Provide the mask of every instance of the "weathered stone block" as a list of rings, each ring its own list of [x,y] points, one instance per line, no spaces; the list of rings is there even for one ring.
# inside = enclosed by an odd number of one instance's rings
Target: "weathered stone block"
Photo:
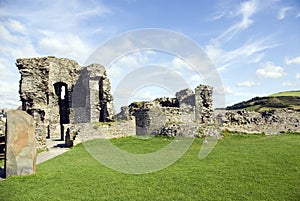
[[[33,117],[25,112],[16,110],[12,110],[7,113],[6,141],[6,161],[5,165],[6,173],[6,177],[14,175],[25,175],[34,174],[36,171],[36,158],[37,154],[36,147],[36,142],[34,130],[34,122]]]

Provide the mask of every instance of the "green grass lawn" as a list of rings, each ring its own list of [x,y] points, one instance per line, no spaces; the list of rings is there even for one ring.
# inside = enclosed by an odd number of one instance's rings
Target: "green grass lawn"
[[[163,170],[149,174],[135,175],[120,173],[100,165],[85,149],[83,145],[78,145],[66,153],[37,166],[37,174],[31,176],[11,177],[4,181],[0,182],[0,200],[44,200],[141,200],[244,200],[300,200],[300,135],[285,134],[272,136],[256,135],[238,136],[240,135],[227,136],[220,140],[209,156],[202,160],[197,159],[203,139],[196,139],[185,155],[174,164]],[[159,138],[146,139],[124,138],[111,140],[114,144],[125,150],[135,153],[145,153],[154,151],[167,145],[172,139]]]

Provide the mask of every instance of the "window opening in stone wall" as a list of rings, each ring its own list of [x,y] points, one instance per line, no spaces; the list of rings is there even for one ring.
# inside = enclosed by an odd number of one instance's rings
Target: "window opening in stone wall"
[[[68,95],[67,84],[62,82],[59,82],[54,84],[55,92],[58,97],[58,102],[60,117],[60,122],[61,124],[65,124],[69,123],[69,106]]]
[[[54,84],[55,92],[57,96],[58,100],[59,112],[59,118],[60,118],[59,122],[61,126],[61,139],[65,138],[64,137],[64,131],[63,124],[68,124],[69,122],[69,106],[68,90],[67,84],[62,82],[59,82]]]
[[[50,94],[46,93],[46,100],[48,106],[49,104],[49,95]]]
[[[61,91],[60,96],[61,100],[64,100],[65,99],[66,91],[64,90],[66,90],[65,86],[61,86]]]
[[[108,116],[107,105],[107,101],[104,93],[103,86],[103,79],[101,76],[99,83],[99,94],[100,108],[100,112],[99,121],[102,122],[106,122],[108,121],[107,118],[109,115]]]

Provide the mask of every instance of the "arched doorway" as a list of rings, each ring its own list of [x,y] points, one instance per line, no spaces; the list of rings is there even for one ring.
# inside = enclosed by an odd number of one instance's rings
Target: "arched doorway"
[[[109,114],[108,116],[107,105],[107,98],[104,93],[103,87],[104,85],[103,81],[103,77],[101,77],[99,81],[99,95],[100,109],[99,122],[107,122],[108,120]]]
[[[68,87],[66,83],[60,82],[58,82],[54,84],[55,94],[56,94],[58,99],[59,113],[59,117],[60,117],[59,121],[61,129],[61,140],[64,140],[64,129],[63,124],[67,124],[70,122],[69,117],[69,100]]]

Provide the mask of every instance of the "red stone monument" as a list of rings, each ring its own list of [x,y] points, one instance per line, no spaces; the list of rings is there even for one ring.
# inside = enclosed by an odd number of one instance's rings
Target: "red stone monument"
[[[5,169],[6,177],[17,175],[24,175],[35,174],[36,170],[36,156],[37,158],[36,142],[34,130],[35,129],[34,125],[34,121],[32,116],[23,111],[15,110],[7,112],[6,140],[6,154]]]

